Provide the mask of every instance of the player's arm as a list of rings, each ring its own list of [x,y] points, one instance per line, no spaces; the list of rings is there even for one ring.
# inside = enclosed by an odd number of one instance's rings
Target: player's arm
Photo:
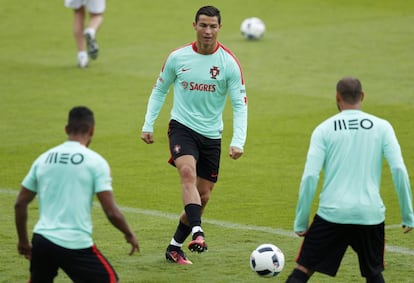
[[[229,154],[232,159],[237,159],[243,154],[243,150],[247,135],[247,126],[248,122],[247,119],[248,115],[247,96],[242,72],[240,67],[235,60],[231,70],[228,83],[230,96],[233,109],[233,135],[232,140],[230,146],[230,152]]]
[[[141,139],[146,143],[151,145],[154,141],[153,135],[154,129],[154,125],[164,103],[170,87],[176,78],[173,56],[170,55],[163,66],[156,83],[153,88],[148,102],[147,107],[144,124],[142,128]]]
[[[294,231],[297,235],[301,236],[305,235],[308,229],[310,214],[311,207],[317,187],[319,176],[312,173],[305,169],[300,186],[299,195],[296,210],[296,215],[294,225]]]
[[[168,93],[168,89],[166,90],[156,86],[153,89],[148,101],[144,124],[142,130],[141,139],[145,142],[149,144],[154,142],[153,138],[154,126],[156,120],[160,112],[165,100],[166,94]]]
[[[133,232],[130,228],[124,216],[118,207],[113,196],[112,191],[104,191],[97,193],[97,197],[100,202],[103,209],[108,219],[111,223],[114,226],[123,233],[127,242],[131,244],[131,250],[129,254],[132,255],[135,251],[139,252],[139,244],[137,238]]]
[[[320,174],[325,158],[325,153],[322,133],[317,129],[312,134],[310,145],[308,150],[306,162],[300,185],[298,200],[294,225],[294,232],[300,236],[304,236],[308,229],[311,206],[317,189]]]
[[[395,190],[397,194],[399,202],[400,209],[402,217],[403,232],[407,233],[413,229],[414,225],[414,216],[412,202],[412,196],[411,187],[407,170],[402,157],[401,149],[392,126],[388,124],[388,129],[385,140],[384,145],[384,155],[389,165],[391,172]]]
[[[33,192],[22,186],[20,191],[18,195],[14,206],[15,212],[15,223],[18,236],[18,250],[19,254],[24,255],[27,259],[31,260],[31,245],[29,239],[27,227],[28,211],[28,206],[35,197],[37,193]]]

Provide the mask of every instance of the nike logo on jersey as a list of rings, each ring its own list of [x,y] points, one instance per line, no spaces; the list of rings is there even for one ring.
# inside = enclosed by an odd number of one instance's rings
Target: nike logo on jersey
[[[191,68],[182,68],[181,71],[184,72],[191,70]]]

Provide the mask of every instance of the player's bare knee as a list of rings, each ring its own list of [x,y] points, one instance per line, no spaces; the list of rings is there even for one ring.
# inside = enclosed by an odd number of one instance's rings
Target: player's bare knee
[[[195,167],[194,169],[191,165],[182,165],[179,169],[179,173],[181,177],[183,183],[186,182],[190,182],[195,183],[196,177]]]

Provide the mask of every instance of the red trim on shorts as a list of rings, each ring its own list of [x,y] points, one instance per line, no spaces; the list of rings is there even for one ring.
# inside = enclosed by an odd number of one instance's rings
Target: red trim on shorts
[[[303,246],[304,242],[302,239],[302,242],[300,246],[299,250],[295,258],[295,262],[297,263],[298,262]]]
[[[93,253],[96,255],[99,260],[103,265],[107,271],[109,275],[110,283],[116,283],[117,281],[116,276],[114,271],[108,262],[105,258],[97,248],[96,245],[93,245],[92,248]]]
[[[383,251],[383,255],[382,257],[383,261],[382,262],[383,268],[385,271],[386,264],[385,260],[385,256],[386,240],[384,236],[384,242]]]
[[[175,167],[175,163],[173,157],[173,156],[170,149],[170,125],[171,119],[168,123],[167,131],[168,135],[167,134],[168,138],[168,147],[170,152],[170,156],[167,162],[171,165]]]

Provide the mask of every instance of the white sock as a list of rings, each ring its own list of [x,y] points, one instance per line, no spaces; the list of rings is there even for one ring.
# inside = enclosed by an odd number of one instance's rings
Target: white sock
[[[177,246],[178,247],[182,247],[183,245],[183,243],[180,243],[176,242],[174,238],[172,238],[171,242],[170,240],[170,245]]]
[[[203,232],[202,228],[200,227],[202,226],[194,226],[192,229],[192,235],[193,235],[198,232]]]
[[[79,51],[78,54],[78,58],[83,57],[87,57],[88,56],[86,51]]]
[[[89,32],[87,33],[91,34],[92,38],[95,38],[96,32],[93,28],[88,27],[88,28],[85,29],[84,33]]]

